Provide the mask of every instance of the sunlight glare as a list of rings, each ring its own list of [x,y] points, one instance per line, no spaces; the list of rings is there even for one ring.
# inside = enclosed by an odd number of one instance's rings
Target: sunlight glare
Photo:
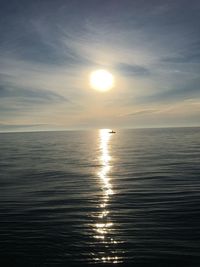
[[[90,86],[94,89],[103,92],[110,90],[113,87],[114,83],[114,78],[112,74],[106,70],[102,69],[101,70],[97,70],[92,72],[90,75]]]

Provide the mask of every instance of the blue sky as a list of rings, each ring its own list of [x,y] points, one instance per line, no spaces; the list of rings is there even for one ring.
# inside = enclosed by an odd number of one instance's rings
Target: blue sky
[[[1,0],[0,6],[0,131],[55,130],[66,129],[103,128],[121,128],[184,126],[195,126],[200,125],[200,26],[200,1],[196,0],[187,1],[183,0],[172,1],[140,0],[92,0],[22,1],[5,1]],[[91,71],[101,68],[108,69],[115,77],[115,87],[107,93],[100,93],[90,88],[88,78]]]

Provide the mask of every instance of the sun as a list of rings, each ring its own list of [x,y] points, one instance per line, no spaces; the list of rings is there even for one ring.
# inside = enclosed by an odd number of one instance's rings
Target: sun
[[[114,78],[112,74],[108,71],[103,69],[101,69],[91,72],[90,77],[90,86],[94,89],[103,92],[110,90],[114,85]]]

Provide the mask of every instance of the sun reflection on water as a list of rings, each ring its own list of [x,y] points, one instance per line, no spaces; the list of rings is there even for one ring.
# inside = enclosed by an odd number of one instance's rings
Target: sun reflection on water
[[[108,177],[108,173],[109,173],[111,167],[110,165],[111,157],[110,157],[108,149],[109,141],[111,137],[111,135],[107,129],[101,129],[100,132],[100,145],[101,155],[100,159],[102,166],[102,167],[99,173],[98,174],[101,179],[102,183],[103,181],[103,187],[106,200],[107,198],[108,200],[109,196],[113,194],[112,186]]]
[[[101,129],[99,132],[99,146],[101,155],[99,159],[101,165],[101,169],[98,173],[103,194],[99,208],[101,209],[98,215],[98,219],[94,227],[95,233],[94,237],[101,242],[104,246],[105,250],[101,251],[100,255],[93,260],[104,263],[122,263],[122,258],[117,255],[116,246],[118,243],[114,238],[114,224],[109,217],[110,212],[109,209],[109,202],[111,198],[114,193],[112,186],[111,179],[109,178],[109,174],[111,167],[111,163],[110,165],[112,159],[109,153],[109,142],[113,135],[109,133],[111,131],[108,129]]]

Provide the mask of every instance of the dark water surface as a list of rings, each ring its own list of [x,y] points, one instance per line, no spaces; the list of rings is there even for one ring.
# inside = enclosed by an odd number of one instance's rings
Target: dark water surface
[[[200,128],[122,130],[110,135],[107,130],[93,131],[18,133],[4,133],[0,134],[0,236],[0,266],[68,266],[77,265],[136,266],[200,266]]]

